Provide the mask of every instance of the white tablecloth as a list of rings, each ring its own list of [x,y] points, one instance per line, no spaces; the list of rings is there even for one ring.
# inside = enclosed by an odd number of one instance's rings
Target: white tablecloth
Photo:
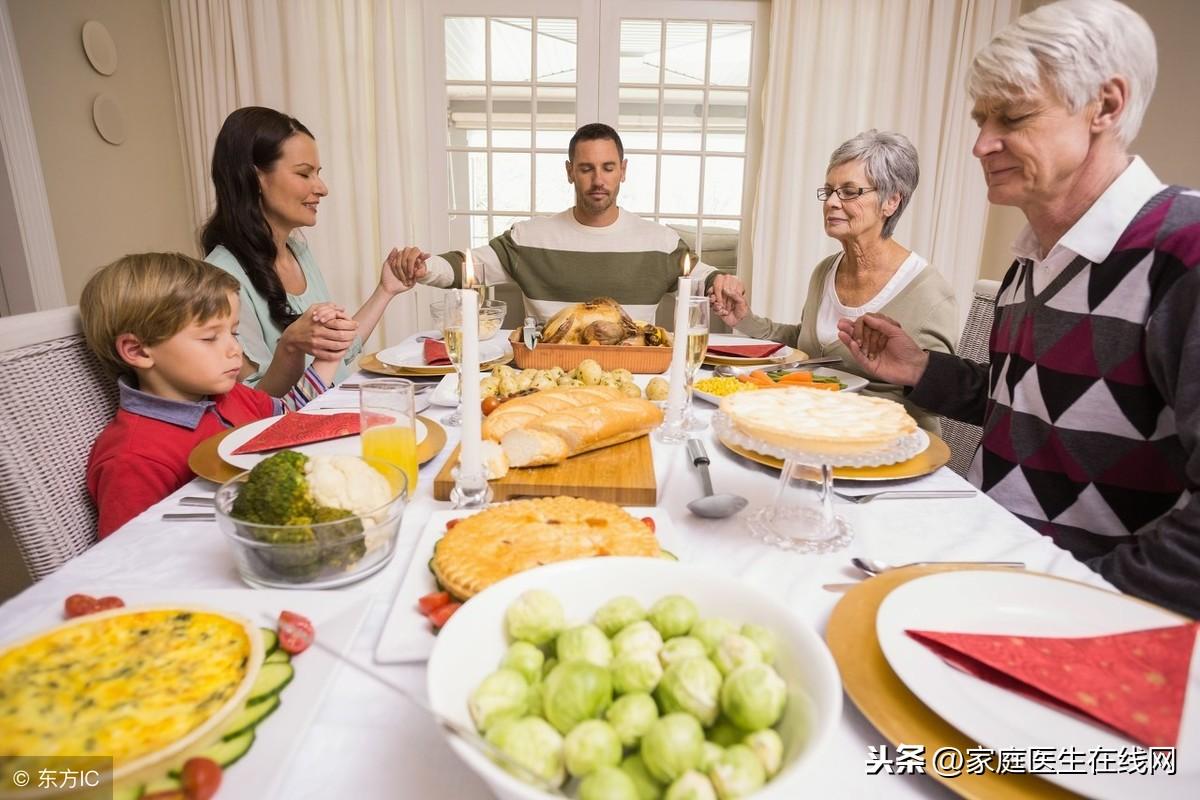
[[[856,538],[846,551],[820,556],[786,553],[751,539],[741,519],[705,520],[690,515],[685,504],[701,493],[701,483],[682,448],[653,444],[660,505],[686,540],[689,560],[736,574],[772,595],[822,632],[839,595],[821,588],[826,584],[854,581],[861,577],[849,564],[850,556],[862,555],[897,564],[921,560],[1004,560],[1025,562],[1028,568],[1106,587],[1099,577],[982,494],[970,499],[881,500],[859,507],[840,502],[837,509],[855,528]],[[336,674],[308,730],[296,730],[293,757],[274,766],[280,773],[274,796],[286,798],[436,798],[482,800],[491,796],[483,783],[457,760],[433,724],[388,689],[349,669]],[[214,485],[197,479],[49,577],[0,606],[0,643],[29,626],[28,618],[80,590],[119,594],[122,588],[243,588],[215,523],[166,523],[159,520],[163,511],[196,511],[178,506],[179,496],[212,492]],[[843,720],[815,768],[805,776],[804,797],[891,798],[951,796],[947,790],[926,776],[866,775],[867,746],[887,743],[847,699]],[[457,440],[457,429],[449,428],[450,442],[440,455],[421,469],[419,491],[405,514],[397,557],[380,573],[343,591],[371,597],[370,610],[350,653],[368,663],[415,543],[431,512],[449,505],[432,500],[432,482]],[[707,445],[716,491],[745,494],[755,507],[773,502],[779,473],[747,463],[722,448],[710,430],[697,434]],[[384,674],[424,696],[424,664],[378,667]],[[969,488],[965,481],[945,468],[932,475],[905,483],[904,488]],[[356,393],[336,389],[317,403],[343,405],[354,401]],[[712,408],[698,401],[700,415],[707,418]],[[435,406],[424,412],[436,418],[446,411]]]

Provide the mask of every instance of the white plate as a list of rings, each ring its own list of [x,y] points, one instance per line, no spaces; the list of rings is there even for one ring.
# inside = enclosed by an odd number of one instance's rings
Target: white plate
[[[233,451],[264,431],[283,417],[277,416],[263,419],[246,425],[232,432],[218,444],[218,454],[222,460],[240,469],[249,470],[267,457],[278,451],[268,451],[261,453],[234,454]],[[352,455],[362,456],[361,436],[353,435],[288,448],[310,456]],[[332,408],[328,409],[314,409],[294,413],[318,413],[323,415],[342,413],[358,413],[349,409]],[[428,432],[423,422],[419,419],[414,421],[418,447]]]
[[[380,351],[376,356],[380,362],[391,366],[411,368],[428,366],[424,359],[424,342],[418,343],[413,338],[409,338],[400,344]],[[502,339],[498,342],[494,336],[492,340],[482,341],[479,346],[481,363],[487,362],[502,358],[506,351],[507,340]],[[422,335],[428,335],[434,331],[427,331]]]
[[[287,773],[293,748],[311,724],[340,663],[336,659],[315,647],[293,658],[295,677],[282,692],[280,706],[256,728],[254,743],[244,757],[229,767],[221,783],[219,800],[253,800],[274,796],[278,784]],[[284,609],[303,614],[311,620],[321,641],[338,652],[347,652],[368,611],[369,598],[345,592],[157,589],[130,589],[107,585],[78,586],[79,590],[95,596],[118,595],[130,606],[142,605],[183,604],[210,608],[241,615],[258,627],[273,627],[272,621]],[[48,628],[62,621],[62,605],[56,602],[28,620],[29,624],[5,639],[11,641],[38,630]]]
[[[876,621],[877,639],[891,667],[921,701],[981,746],[999,749],[1053,748],[1057,753],[1072,746],[1084,752],[1100,747],[1120,751],[1136,744],[1110,729],[1001,688],[955,668],[904,632],[909,629],[1037,636],[1094,636],[1182,624],[1185,620],[1166,611],[1131,600],[1122,595],[1036,574],[974,571],[937,574],[914,580],[892,591],[880,606]],[[1118,800],[1136,797],[1173,798],[1200,796],[1200,660],[1194,656],[1176,758],[1179,775],[1043,774],[1044,778],[1087,797]]]
[[[433,512],[423,529],[394,600],[375,652],[375,660],[379,663],[403,663],[427,660],[436,639],[428,620],[418,609],[417,600],[424,595],[437,591],[437,583],[427,564],[433,557],[435,545],[444,533],[447,520],[469,516],[475,512],[468,510]],[[685,559],[683,538],[674,534],[670,527],[669,517],[664,509],[653,507],[626,507],[627,511],[635,517],[652,517],[655,521],[656,535],[662,548],[668,550],[681,560]]]
[[[868,385],[868,381],[860,376],[838,370],[821,367],[810,368],[814,375],[822,377],[836,377],[845,385],[841,392],[858,392]],[[694,389],[694,396],[714,405],[719,405],[722,397]]]
[[[782,362],[794,357],[797,351],[789,346],[783,345],[780,349],[766,357],[745,358],[734,356],[716,354],[712,355],[723,360],[736,361],[757,362],[765,360],[776,362]],[[729,334],[710,334],[708,345],[759,345],[771,343],[766,340]]]

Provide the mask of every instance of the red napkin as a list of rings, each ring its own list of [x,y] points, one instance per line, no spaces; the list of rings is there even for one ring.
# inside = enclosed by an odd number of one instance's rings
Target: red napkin
[[[708,353],[713,355],[750,358],[764,358],[781,349],[784,345],[777,343],[769,343],[758,345],[718,345],[710,344],[707,349]]]
[[[343,413],[324,415],[295,412],[286,414],[277,422],[233,451],[235,455],[261,452],[354,435],[360,433],[360,415],[356,413]]]
[[[424,360],[426,365],[433,366],[449,365],[451,364],[446,347],[444,342],[430,339],[426,339],[423,344],[424,350]]]
[[[993,635],[907,630],[907,634],[965,672],[1050,705],[1087,716],[1149,747],[1176,747],[1195,640],[1200,623],[1189,624],[1095,637],[1069,638]]]

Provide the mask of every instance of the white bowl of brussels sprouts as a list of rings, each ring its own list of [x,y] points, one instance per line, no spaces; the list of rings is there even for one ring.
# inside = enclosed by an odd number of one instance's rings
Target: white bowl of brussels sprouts
[[[477,730],[512,757],[580,800],[642,800],[652,798],[796,797],[803,791],[803,772],[827,740],[841,715],[842,687],[834,660],[816,631],[777,602],[736,578],[700,567],[655,559],[607,557],[558,563],[523,572],[491,586],[467,602],[440,633],[428,665],[428,693],[436,712]],[[512,774],[481,751],[450,736],[452,749],[504,800],[535,800],[552,796]]]

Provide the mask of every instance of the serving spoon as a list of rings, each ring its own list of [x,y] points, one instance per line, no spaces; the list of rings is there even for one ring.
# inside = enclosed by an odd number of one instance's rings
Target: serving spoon
[[[853,557],[850,562],[857,568],[871,577],[887,571],[904,567],[923,565],[948,566],[977,566],[981,565],[1012,568],[1025,568],[1024,562],[995,561],[921,561],[897,565],[893,565],[873,559]]]
[[[769,364],[757,366],[737,367],[726,365],[718,365],[714,367],[714,376],[737,376],[759,370],[772,371],[808,366],[816,366],[830,364],[840,364],[844,360],[840,357],[832,356],[810,358],[799,361],[776,364]]]
[[[696,438],[689,438],[687,444],[688,455],[694,466],[699,470],[704,485],[705,495],[686,504],[690,512],[698,516],[715,519],[729,517],[745,508],[748,503],[747,498],[733,494],[715,494],[708,468],[710,461],[702,442]]]

